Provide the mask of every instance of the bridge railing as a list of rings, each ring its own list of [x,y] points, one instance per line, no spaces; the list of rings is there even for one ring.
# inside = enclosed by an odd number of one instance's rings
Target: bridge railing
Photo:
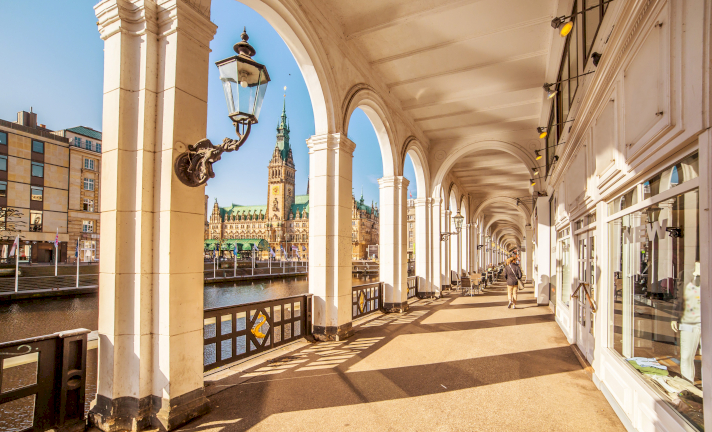
[[[417,276],[407,277],[407,283],[408,291],[407,298],[409,299],[417,296],[418,294],[419,283],[418,278]]]
[[[304,337],[311,333],[312,294],[305,294],[283,298],[256,302],[233,306],[229,306],[204,310],[204,372],[236,361]]]
[[[90,332],[86,329],[76,329],[32,338],[0,343],[0,430],[38,431],[67,427],[84,422],[86,380],[87,336]]]
[[[354,286],[352,288],[352,319],[356,319],[374,312],[382,308],[383,298],[383,282],[375,282],[372,283]]]

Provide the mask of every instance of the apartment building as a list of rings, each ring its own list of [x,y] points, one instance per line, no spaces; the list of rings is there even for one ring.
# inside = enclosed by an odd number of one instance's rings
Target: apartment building
[[[99,184],[101,169],[102,133],[86,126],[78,126],[54,132],[56,134],[68,139],[70,154],[68,218],[70,260],[73,260],[76,244],[79,239],[81,261],[91,262],[99,259],[99,251],[100,197]]]
[[[21,240],[19,256],[21,262],[45,263],[54,262],[56,253],[54,244],[55,236],[59,237],[59,262],[75,262],[76,239],[80,239],[80,261],[98,261],[99,221],[99,180],[101,161],[101,132],[81,126],[56,132],[37,122],[37,112],[18,112],[16,123],[0,119],[0,260],[7,260],[12,243],[18,234]]]

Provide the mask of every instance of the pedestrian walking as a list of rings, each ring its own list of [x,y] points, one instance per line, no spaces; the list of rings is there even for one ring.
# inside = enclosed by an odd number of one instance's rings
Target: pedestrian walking
[[[516,261],[516,258],[512,257],[507,260],[505,268],[505,276],[507,283],[508,308],[516,309],[516,304],[518,288],[518,283],[522,277],[521,269]]]

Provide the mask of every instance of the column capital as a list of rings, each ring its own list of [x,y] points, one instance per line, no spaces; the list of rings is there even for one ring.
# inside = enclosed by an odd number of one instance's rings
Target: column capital
[[[416,207],[420,206],[424,206],[430,203],[432,199],[430,198],[417,198],[413,200]]]
[[[186,35],[190,37],[200,44],[209,49],[209,43],[213,38],[217,30],[217,26],[210,21],[210,3],[208,0],[206,5],[201,5],[201,0],[188,2],[184,0],[159,0],[158,13],[157,20],[159,28],[159,38],[164,38],[180,30],[182,35]]]
[[[156,2],[140,0],[127,1],[115,0],[103,0],[94,7],[96,17],[98,19],[97,24],[101,39],[106,40],[115,34],[121,32],[128,35],[137,36],[142,35],[148,32],[157,33],[158,29],[158,23],[156,22],[157,8]]]
[[[306,140],[307,145],[310,154],[318,151],[327,150],[340,150],[352,154],[356,147],[355,143],[346,137],[346,135],[339,133],[334,133],[332,134],[324,134],[312,136]]]
[[[402,176],[391,176],[387,177],[382,177],[377,180],[380,188],[383,188],[391,186],[395,187],[396,186],[407,187],[409,184],[409,180]]]

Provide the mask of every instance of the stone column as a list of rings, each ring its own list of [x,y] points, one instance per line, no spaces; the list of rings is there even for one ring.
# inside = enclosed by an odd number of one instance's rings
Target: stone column
[[[384,309],[388,312],[404,312],[408,310],[407,291],[407,228],[406,222],[407,204],[407,188],[409,181],[401,176],[383,177],[378,180],[380,191],[380,218],[379,222],[380,230],[379,240],[380,248],[380,279],[384,285]]]
[[[526,274],[529,280],[531,280],[533,273],[533,256],[534,252],[533,239],[533,228],[530,224],[525,227],[525,236],[526,234],[525,242],[526,256],[524,261]]]
[[[310,223],[309,248],[310,252],[309,269],[309,290],[313,295],[313,336],[320,340],[342,340],[352,335],[351,243],[352,183],[352,161],[355,144],[344,135],[337,133],[313,136],[307,140],[310,157]]]
[[[173,172],[174,161],[187,145],[203,139],[206,133],[209,43],[217,27],[209,21],[209,1],[204,13],[199,12],[184,1],[170,0],[161,2],[104,0],[95,7],[100,34],[105,43],[104,54],[103,140],[101,225],[102,233],[99,285],[99,349],[97,395],[88,415],[89,424],[104,431],[139,430],[149,427],[170,430],[207,411],[208,405],[203,386],[203,269],[204,187],[191,188],[182,184]]]
[[[442,229],[441,207],[442,199],[430,199],[429,205],[431,228],[431,242],[430,246],[431,250],[431,274],[432,282],[431,291],[432,295],[439,296],[444,283],[444,279],[442,275],[442,270],[444,263],[442,260],[442,243],[440,240],[440,233]]]
[[[414,203],[415,205],[415,258],[416,262],[415,267],[416,275],[418,279],[419,289],[420,293],[432,292],[432,287],[430,275],[431,267],[430,261],[431,251],[431,238],[428,228],[430,224],[429,206],[432,199],[426,198],[417,198]]]
[[[536,258],[537,267],[534,271],[534,277],[533,282],[538,305],[549,305],[550,264],[551,250],[550,214],[549,199],[546,197],[537,198],[537,212],[538,216]]]
[[[442,246],[441,248],[442,252],[442,262],[443,264],[441,273],[442,275],[442,288],[450,288],[451,282],[451,248],[450,244],[452,236],[448,236],[446,240],[441,242]],[[451,211],[443,208],[441,217],[442,221],[441,226],[442,232],[450,232],[450,217]]]

